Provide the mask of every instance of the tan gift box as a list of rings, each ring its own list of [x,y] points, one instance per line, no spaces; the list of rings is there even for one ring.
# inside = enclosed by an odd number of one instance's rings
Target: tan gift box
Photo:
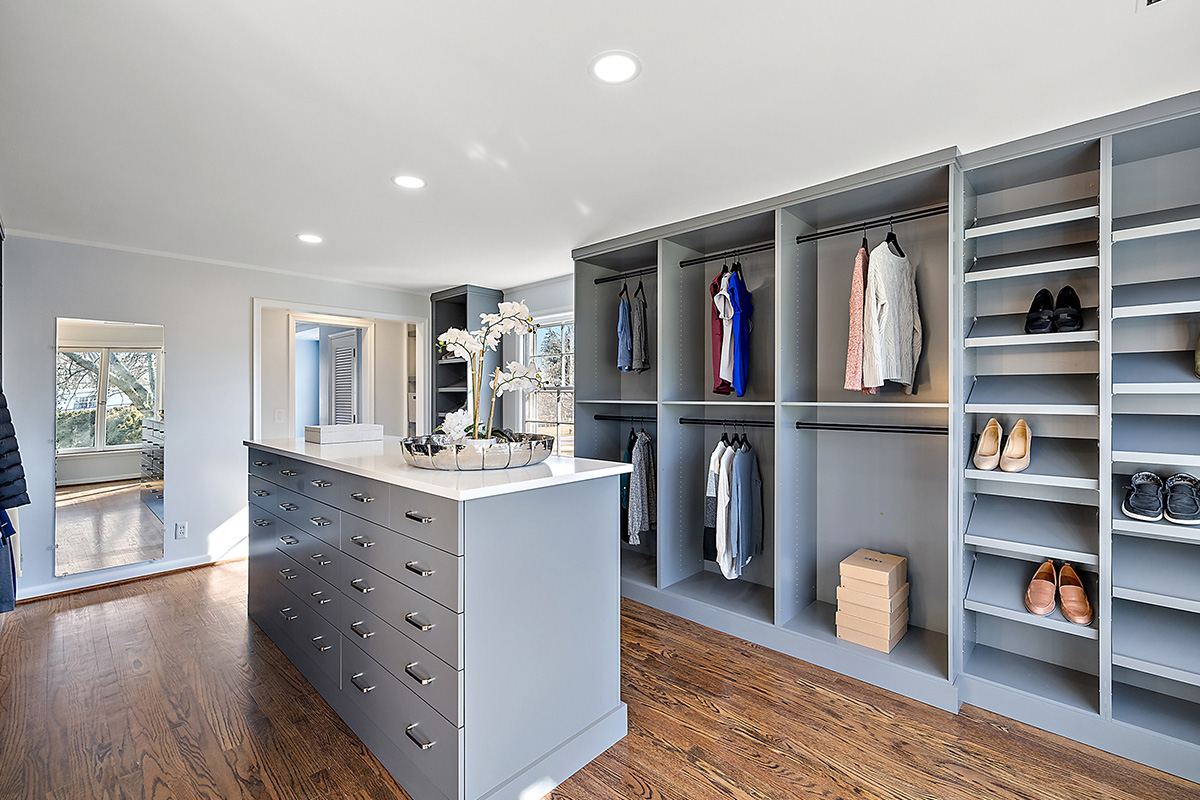
[[[874,585],[848,579],[843,579],[843,585],[839,585],[836,590],[839,606],[844,602],[855,606],[868,608],[877,611],[886,611],[889,616],[893,615],[901,606],[906,606],[909,597],[910,583],[904,583],[891,597],[885,597],[861,591],[861,586],[869,588]]]
[[[858,590],[870,594],[890,598],[907,581],[907,558],[866,549],[859,549],[840,563],[840,577],[866,585]]]
[[[852,604],[839,599],[837,606],[838,615],[844,614],[864,621],[868,623],[888,627],[896,623],[901,616],[908,613],[908,604],[902,604],[890,613],[887,609],[880,609]]]
[[[909,617],[907,608],[890,624],[871,622],[839,610],[836,614],[836,623],[839,631],[846,629],[854,630],[861,633],[886,639],[890,639],[897,634],[906,630]]]
[[[907,623],[900,626],[893,636],[886,636],[875,635],[840,625],[837,629],[837,638],[887,653],[891,651],[907,631]]]

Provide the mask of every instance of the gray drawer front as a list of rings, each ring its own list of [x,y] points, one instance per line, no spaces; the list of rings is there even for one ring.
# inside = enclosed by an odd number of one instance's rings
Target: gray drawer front
[[[401,533],[455,555],[463,555],[459,521],[459,504],[452,500],[411,490],[393,485],[390,489],[390,528]]]
[[[306,479],[306,474],[313,469],[312,465],[293,459],[267,452],[251,449],[249,457],[249,470],[250,474],[298,492]]]
[[[459,730],[404,686],[393,676],[348,640],[343,646],[342,661],[342,691],[352,697],[354,702],[447,797],[459,797],[458,784],[461,743]],[[417,742],[429,743],[428,749],[422,749]]]
[[[405,686],[432,706],[458,728],[462,725],[462,674],[363,607],[347,599],[342,602],[339,630],[345,639],[357,646],[385,668]]]
[[[308,464],[308,473],[300,488],[304,494],[346,512],[372,521],[385,526],[389,525],[389,485],[384,483],[328,468]]]
[[[287,559],[284,567],[290,568],[290,573],[299,577],[284,580],[289,589],[305,603],[335,625],[340,621],[343,606],[349,604],[345,597],[332,585],[336,580],[336,574],[327,574],[328,581],[322,578],[302,562],[298,563]],[[284,553],[285,559],[290,554]]]
[[[343,561],[342,579],[338,586],[348,598],[371,611],[456,669],[461,667],[461,620],[459,615],[401,583],[368,566],[348,558]]]
[[[425,543],[349,515],[342,515],[342,545],[346,554],[395,578],[412,588],[454,611],[462,611],[461,558]]]
[[[277,602],[280,606],[274,610],[278,617],[277,623],[286,635],[294,641],[318,666],[327,677],[338,685],[341,678],[340,663],[341,648],[340,637],[336,627],[302,602],[289,590],[291,586],[284,586]]]
[[[318,538],[335,548],[340,546],[340,514],[338,510],[296,492],[280,488],[273,499],[278,501],[268,508],[271,513],[300,530]]]
[[[301,565],[330,584],[336,584],[341,573],[341,562],[347,558],[339,549],[283,521],[279,526],[280,532],[276,539],[276,547],[281,551]]]
[[[277,508],[277,503],[282,501],[275,500],[283,490],[277,485],[255,474],[250,474],[248,478],[248,498],[249,502],[269,511]]]

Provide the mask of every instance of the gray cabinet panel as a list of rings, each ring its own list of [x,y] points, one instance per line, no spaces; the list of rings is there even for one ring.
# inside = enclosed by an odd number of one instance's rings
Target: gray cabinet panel
[[[279,625],[285,634],[301,647],[324,674],[334,682],[340,681],[340,666],[341,638],[334,625],[322,617],[289,590],[291,586],[284,586],[278,600]]]
[[[295,527],[320,539],[335,548],[340,547],[340,520],[341,514],[338,510],[296,492],[280,487],[273,499],[277,501],[269,511]]]
[[[398,579],[410,587],[455,611],[462,610],[461,581],[461,558],[417,540],[346,514],[342,519],[342,538],[345,551],[356,559]]]

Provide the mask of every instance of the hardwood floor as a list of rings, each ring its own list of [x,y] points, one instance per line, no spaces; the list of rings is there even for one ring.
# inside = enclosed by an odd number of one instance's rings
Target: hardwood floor
[[[25,604],[0,619],[0,799],[9,800],[252,798],[259,800],[354,798],[385,800],[407,796],[261,632],[246,618],[244,561]],[[650,800],[782,800],[786,798],[929,799],[1026,798],[1033,800],[1170,800],[1200,797],[1200,786],[970,707],[957,717],[626,600],[622,604],[623,697],[629,705],[630,734],[549,795],[556,800],[619,798]]]

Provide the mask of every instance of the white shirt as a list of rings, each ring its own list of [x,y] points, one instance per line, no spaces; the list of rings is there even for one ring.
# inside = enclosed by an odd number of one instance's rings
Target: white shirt
[[[915,280],[915,268],[907,257],[896,256],[885,241],[871,251],[869,258],[870,265],[864,297],[863,332],[863,374],[862,383],[865,388],[882,386],[888,380],[905,385],[907,393],[911,394],[921,350],[922,331]]]
[[[729,446],[721,455],[718,474],[716,536],[717,562],[727,580],[740,577],[740,566],[736,562],[736,550],[731,540],[730,510],[731,501],[732,465],[736,450]]]
[[[728,290],[730,275],[725,273],[721,278],[719,291],[713,297],[714,304],[722,321],[723,331],[722,344],[718,377],[732,384],[733,376],[733,363],[734,355],[732,329],[732,321],[734,314],[734,309]]]

